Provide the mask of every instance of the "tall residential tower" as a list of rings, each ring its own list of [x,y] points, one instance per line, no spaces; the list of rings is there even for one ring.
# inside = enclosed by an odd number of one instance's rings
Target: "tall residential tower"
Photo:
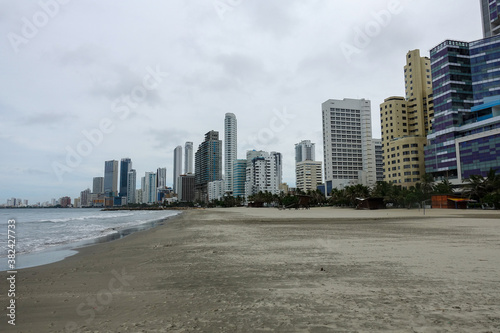
[[[232,194],[233,192],[233,172],[234,162],[237,158],[237,121],[236,116],[232,113],[225,113],[224,128],[225,137],[224,142],[224,180],[225,192]]]
[[[328,193],[333,188],[341,188],[357,184],[362,184],[369,187],[376,183],[376,169],[374,147],[372,141],[371,114],[371,104],[369,100],[363,99],[345,99],[343,100],[328,100],[322,104],[323,122],[324,166],[324,175]]]
[[[195,195],[196,199],[204,202],[208,202],[208,183],[217,180],[222,180],[222,142],[219,138],[219,133],[216,131],[211,131],[205,134],[205,140],[199,146],[195,154]]]
[[[114,160],[106,161],[105,162],[104,186],[104,192],[107,197],[113,197],[118,195],[118,161]]]
[[[184,174],[192,174],[194,171],[194,157],[193,142],[186,142],[185,145],[184,172]]]
[[[400,97],[388,97],[380,106],[380,112],[384,171],[384,180],[408,188],[420,182],[425,173],[425,164],[424,149],[427,143],[427,135],[432,128],[432,122],[434,115],[431,69],[431,60],[427,57],[420,57],[420,50],[415,50],[407,52],[404,72],[406,98]]]
[[[182,173],[182,146],[177,146],[174,150],[173,174],[173,189],[174,193],[178,193],[177,182],[178,178]]]

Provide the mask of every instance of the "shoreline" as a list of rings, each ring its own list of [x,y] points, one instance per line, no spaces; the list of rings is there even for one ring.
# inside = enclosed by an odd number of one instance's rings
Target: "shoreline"
[[[168,220],[180,215],[184,212],[180,211],[175,215],[171,216],[133,226],[127,227],[120,229],[112,228],[115,232],[111,234],[100,236],[96,238],[82,240],[65,244],[49,247],[40,251],[20,254],[17,254],[16,259],[16,269],[18,270],[46,265],[58,262],[66,259],[79,253],[80,249],[121,239],[135,233],[149,230],[165,224]],[[7,258],[0,257],[0,260],[5,260],[0,267],[0,274],[9,270],[6,264]]]
[[[312,332],[458,331],[463,332],[496,331],[500,326],[500,291],[497,287],[500,270],[500,228],[499,213],[439,210],[423,217],[418,211],[398,210],[371,212],[337,209],[316,209],[286,212],[270,209],[235,208],[188,211],[170,218],[168,223],[110,242],[97,244],[80,249],[79,253],[56,263],[19,270],[17,277],[18,320],[16,330],[6,326],[6,317],[0,324],[1,331],[50,332],[140,332],[244,332],[267,331]],[[6,290],[6,280],[1,279],[0,290]]]

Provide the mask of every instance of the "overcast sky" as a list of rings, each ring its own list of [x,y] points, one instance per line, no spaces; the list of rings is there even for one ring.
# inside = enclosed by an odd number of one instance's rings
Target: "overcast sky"
[[[429,56],[429,50],[446,39],[470,41],[482,38],[479,0],[350,0],[268,0],[70,1],[66,0],[16,1],[0,0],[0,148],[0,204],[12,197],[28,199],[33,203],[63,196],[78,197],[81,190],[92,186],[92,177],[103,176],[105,160],[131,158],[140,180],[144,172],[167,166],[168,184],[172,185],[173,149],[192,140],[196,150],[208,130],[218,130],[222,138],[225,112],[234,112],[238,121],[238,158],[244,158],[247,148],[282,152],[284,159],[284,181],[295,186],[294,163],[294,144],[307,139],[316,143],[316,158],[323,160],[321,104],[329,99],[366,98],[372,101],[373,136],[380,138],[379,105],[388,96],[404,95],[403,67],[408,50],[420,49],[423,56]],[[360,35],[359,31],[367,31],[369,35]]]

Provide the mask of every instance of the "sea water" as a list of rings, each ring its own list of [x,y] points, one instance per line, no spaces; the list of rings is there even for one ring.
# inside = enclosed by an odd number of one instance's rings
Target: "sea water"
[[[177,215],[179,211],[163,210],[147,210],[127,211],[123,210],[109,211],[102,211],[98,209],[80,209],[49,208],[45,209],[0,209],[0,271],[4,271],[10,268],[7,261],[8,248],[8,220],[15,220],[15,233],[10,232],[11,238],[15,236],[15,244],[16,260],[15,269],[31,267],[57,261],[76,253],[75,248],[91,244],[96,242],[120,238],[132,232],[149,228],[172,216]]]

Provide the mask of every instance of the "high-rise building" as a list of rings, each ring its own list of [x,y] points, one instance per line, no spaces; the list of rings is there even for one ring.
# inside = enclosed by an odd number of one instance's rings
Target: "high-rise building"
[[[312,144],[310,140],[304,140],[299,143],[295,145],[295,162],[297,163],[302,162],[307,160],[310,161],[315,161],[315,145],[313,142]]]
[[[127,202],[128,204],[132,204],[137,203],[136,192],[136,170],[132,168],[129,172],[128,176],[127,193]]]
[[[145,175],[144,180],[144,184],[142,190],[142,201],[145,203],[149,204],[156,203],[157,201],[156,173],[154,172],[146,172]]]
[[[184,169],[184,174],[192,174],[194,171],[194,157],[193,142],[186,142],[185,145],[185,153],[184,164],[185,162]]]
[[[361,99],[346,99],[342,100],[328,100],[322,104],[323,122],[324,161],[325,179],[328,189],[333,188],[343,188],[347,186],[358,184],[362,184],[366,186],[373,186],[376,182],[376,176],[375,155],[373,150],[371,120],[371,104],[369,100]]]
[[[237,158],[237,121],[236,116],[232,113],[225,113],[224,128],[225,137],[224,144],[224,170],[225,188],[225,192],[232,194],[233,190],[233,166],[234,162]]]
[[[179,182],[178,184],[179,188],[178,199],[181,202],[194,202],[195,200],[195,175],[191,173],[186,175],[182,175],[178,178]]]
[[[104,192],[104,177],[94,177],[93,180],[93,189],[92,193],[97,194],[103,194]]]
[[[500,35],[468,43],[457,41],[448,40],[431,49],[431,60],[435,114],[432,131],[428,136],[428,144],[425,150],[425,160],[426,172],[432,174],[436,180],[447,179],[453,183],[459,183],[473,175],[479,175],[486,176],[490,169],[500,169]]]
[[[87,189],[81,192],[80,195],[80,207],[87,207],[91,205],[90,200],[91,192],[89,188],[87,188]]]
[[[233,197],[245,197],[245,189],[246,175],[247,159],[238,159],[234,161],[233,168]]]
[[[107,197],[112,197],[118,195],[118,161],[114,160],[106,161],[105,162],[104,186],[104,192]]]
[[[247,154],[246,180],[245,187],[245,196],[247,200],[249,196],[256,194],[261,191],[264,192],[269,192],[273,194],[279,194],[280,190],[279,187],[282,181],[281,176],[281,171],[282,167],[281,162],[282,157],[281,153],[273,152],[269,153],[264,151],[248,151]]]
[[[178,193],[177,184],[177,179],[182,173],[182,146],[177,146],[174,150],[174,155],[173,176],[173,187],[174,193]]]
[[[160,189],[164,189],[166,188],[166,184],[167,170],[166,168],[158,168],[157,171],[157,188]]]
[[[486,37],[491,37],[500,34],[500,0],[481,0],[482,19],[483,29],[483,37],[488,38]]]
[[[214,200],[220,200],[223,198],[225,191],[225,187],[224,182],[223,180],[219,180],[217,181],[213,181],[208,183],[208,198],[209,202],[213,201]]]
[[[305,192],[309,190],[316,190],[317,186],[322,183],[322,163],[315,160],[315,144],[308,140],[304,140],[295,145],[295,161],[296,187]]]
[[[322,184],[322,162],[320,161],[305,160],[300,162],[296,163],[296,188],[306,192],[310,190],[315,191],[318,185]]]
[[[384,181],[384,170],[383,155],[383,151],[382,140],[380,139],[373,139],[374,149],[375,153],[376,169],[376,178],[377,182],[382,181]]]
[[[123,158],[121,159],[120,168],[120,189],[119,196],[122,197],[127,197],[128,193],[127,191],[128,181],[128,177],[129,173],[132,168],[132,162],[130,158]]]
[[[208,183],[215,180],[222,180],[222,142],[219,138],[219,133],[216,131],[211,131],[205,134],[205,140],[199,146],[195,154],[195,193],[196,199],[204,202],[208,202]]]
[[[388,97],[380,106],[381,127],[384,170],[384,180],[408,188],[418,183],[425,174],[425,159],[424,150],[427,143],[426,136],[432,128],[432,122],[434,115],[431,69],[431,60],[427,57],[420,57],[420,50],[408,51],[406,58],[406,63],[404,70],[406,99],[402,97]]]

